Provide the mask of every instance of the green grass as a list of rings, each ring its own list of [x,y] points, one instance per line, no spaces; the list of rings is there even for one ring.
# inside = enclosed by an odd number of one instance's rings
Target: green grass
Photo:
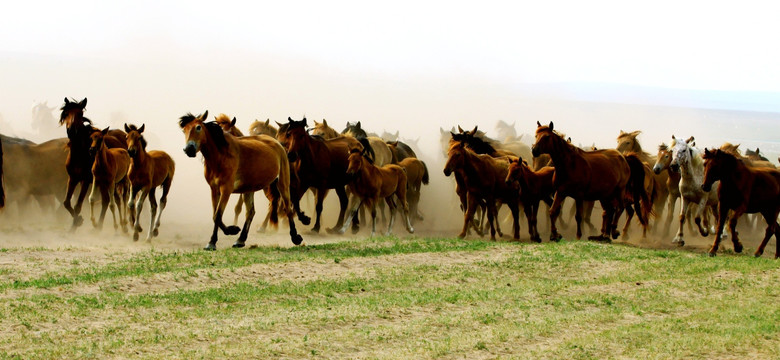
[[[55,358],[126,357],[165,358],[284,357],[435,358],[439,357],[492,358],[775,358],[780,357],[779,263],[768,259],[726,255],[713,258],[681,251],[664,251],[587,242],[570,242],[535,244],[432,238],[382,238],[298,248],[263,248],[209,252],[147,252],[100,263],[83,259],[56,273],[33,276],[24,281],[5,281],[0,289],[0,358]],[[248,269],[282,271],[253,274]]]

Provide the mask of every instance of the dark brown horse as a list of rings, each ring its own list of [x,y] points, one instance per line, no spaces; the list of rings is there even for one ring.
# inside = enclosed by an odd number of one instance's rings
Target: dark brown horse
[[[210,241],[205,250],[215,250],[219,229],[226,235],[233,235],[241,233],[233,247],[244,247],[254,214],[254,192],[270,187],[277,189],[273,193],[279,196],[279,211],[283,214],[287,215],[292,243],[296,245],[302,244],[303,239],[296,231],[290,197],[290,167],[285,150],[277,140],[265,135],[242,137],[235,137],[226,133],[215,122],[206,122],[208,111],[198,117],[188,113],[180,118],[179,124],[184,133],[186,142],[184,152],[190,157],[195,157],[199,151],[204,157],[205,178],[211,189],[214,226]],[[226,226],[221,219],[229,196],[233,193],[241,193],[247,207],[246,220],[241,230],[236,225]],[[271,221],[274,225],[278,220],[272,216]]]
[[[555,189],[553,184],[554,168],[548,166],[535,171],[530,168],[525,161],[520,159],[516,160],[511,160],[506,178],[507,185],[517,184],[521,203],[523,207],[528,223],[530,239],[536,242],[542,242],[537,227],[537,215],[540,201],[544,201],[548,206],[551,206]]]
[[[455,141],[448,152],[448,159],[444,168],[445,177],[455,172],[462,180],[462,190],[466,194],[465,198],[467,203],[462,231],[458,236],[462,238],[466,236],[468,230],[473,224],[473,220],[477,205],[484,204],[486,209],[488,221],[490,225],[491,239],[495,240],[496,229],[494,225],[497,214],[496,201],[504,202],[511,210],[513,219],[513,239],[519,239],[519,193],[514,189],[506,184],[509,162],[509,157],[496,158],[485,154],[477,154],[468,148],[463,142]]]
[[[65,97],[59,122],[61,126],[65,125],[68,138],[68,155],[65,164],[68,175],[67,190],[64,202],[64,206],[73,217],[72,230],[84,223],[80,214],[83,202],[88,188],[92,181],[92,167],[94,158],[89,153],[92,132],[99,129],[92,127],[92,122],[83,115],[87,102],[86,98],[79,102],[71,101]],[[103,140],[108,148],[122,148],[127,149],[126,134],[120,130],[110,130]],[[71,199],[77,185],[81,185],[75,208],[71,204]]]
[[[562,236],[557,232],[556,223],[564,197],[573,197],[577,210],[575,217],[577,224],[577,239],[582,237],[581,227],[583,200],[599,200],[604,211],[601,233],[599,236],[591,236],[590,239],[610,241],[610,236],[615,240],[618,236],[617,223],[623,211],[626,188],[630,181],[634,200],[646,198],[647,194],[643,195],[635,192],[643,191],[644,172],[633,174],[627,161],[618,151],[613,149],[590,151],[584,151],[572,145],[554,131],[553,123],[544,126],[537,122],[536,139],[532,149],[534,157],[544,152],[550,154],[555,166],[554,184],[556,192],[550,213],[551,229],[551,240],[558,241]],[[639,216],[642,223],[647,220]]]
[[[147,144],[143,135],[145,124],[139,127],[125,124],[125,130],[127,134],[128,152],[131,158],[131,163],[128,174],[132,187],[129,203],[130,219],[133,225],[133,239],[137,241],[141,230],[140,217],[143,205],[148,195],[150,204],[150,226],[146,241],[151,241],[152,236],[157,236],[162,212],[166,206],[168,193],[170,189],[175,170],[175,164],[173,160],[166,152],[157,150],[146,151]],[[156,197],[156,188],[162,186],[162,193],[158,209],[158,205]]]
[[[99,219],[96,223],[92,210],[92,222],[94,227],[102,230],[106,209],[110,208],[114,222],[114,228],[117,229],[121,226],[123,232],[127,233],[126,207],[130,184],[127,176],[131,161],[128,151],[122,148],[108,148],[105,143],[105,137],[109,131],[109,127],[101,131],[93,131],[90,137],[92,141],[88,152],[94,159],[92,169],[92,190],[90,196],[90,207],[92,208],[97,200],[96,191],[100,192],[102,200],[101,210]],[[117,222],[116,209],[118,207],[119,222]]]
[[[735,253],[741,252],[743,247],[738,238],[736,227],[739,217],[746,213],[761,213],[767,222],[767,226],[763,240],[754,255],[761,256],[770,238],[774,235],[776,240],[780,239],[780,226],[777,221],[780,210],[780,171],[769,168],[756,168],[747,166],[733,155],[721,150],[710,151],[706,149],[703,155],[704,163],[704,180],[702,184],[702,191],[710,191],[714,182],[720,181],[718,188],[719,207],[718,224],[715,240],[709,252],[709,256],[715,256],[719,247],[729,210],[733,211],[729,224]],[[780,258],[780,246],[776,246],[775,259]]]
[[[338,233],[344,233],[349,226],[360,205],[367,207],[370,211],[372,219],[371,237],[375,236],[376,228],[376,206],[383,198],[391,211],[386,235],[390,235],[394,224],[396,205],[396,200],[401,208],[406,228],[409,233],[415,233],[410,221],[407,197],[407,178],[405,170],[401,166],[394,164],[387,164],[381,167],[374,165],[372,160],[369,156],[367,142],[360,148],[353,148],[350,152],[347,174],[351,179],[347,186],[352,196],[345,221]]]
[[[402,167],[406,171],[407,179],[407,198],[409,205],[410,213],[413,219],[424,220],[424,217],[419,209],[419,203],[421,188],[423,184],[429,184],[429,174],[426,164],[422,161],[413,157],[409,157],[400,161],[398,165]]]
[[[349,153],[351,149],[358,148],[363,149],[360,143],[356,138],[341,136],[326,140],[319,136],[312,136],[307,131],[307,119],[296,121],[288,118],[288,123],[280,125],[278,138],[285,147],[292,158],[297,162],[295,173],[297,180],[292,198],[299,216],[308,219],[299,209],[299,202],[301,198],[309,188],[314,188],[316,192],[316,218],[312,232],[319,232],[324,199],[330,189],[334,189],[339,199],[340,211],[336,225],[326,231],[334,232],[340,229],[344,222],[344,216],[348,203],[348,199],[345,187],[350,180],[347,173]],[[358,230],[354,226],[353,231]]]

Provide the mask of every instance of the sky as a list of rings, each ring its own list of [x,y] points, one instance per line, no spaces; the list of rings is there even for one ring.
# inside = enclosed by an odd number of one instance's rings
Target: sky
[[[780,91],[780,50],[774,38],[780,31],[774,5],[768,1],[503,1],[457,2],[453,1],[401,1],[385,2],[349,1],[111,1],[21,1],[4,5],[4,21],[0,23],[0,52],[138,60],[155,53],[160,61],[185,58],[189,61],[213,62],[220,57],[254,56],[284,60],[295,58],[351,71],[392,76],[443,75],[457,74],[503,82],[605,82],[671,88],[752,91]]]

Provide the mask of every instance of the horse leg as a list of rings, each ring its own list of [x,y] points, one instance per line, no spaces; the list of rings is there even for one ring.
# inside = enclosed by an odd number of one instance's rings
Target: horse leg
[[[150,243],[153,236],[154,238],[156,231],[157,227],[159,227],[159,215],[162,210],[158,206],[156,198],[156,188],[151,187],[148,193],[148,197],[150,205],[150,222],[149,229],[147,233],[146,241]]]
[[[679,217],[679,225],[678,232],[676,236],[672,241],[672,243],[678,243],[679,247],[684,245],[683,230],[686,217],[690,204],[691,203],[684,198],[686,197],[681,197],[681,209]]]
[[[327,194],[328,190],[324,190],[320,191],[317,191],[317,195],[315,205],[315,222],[314,226],[311,230],[312,233],[319,233],[321,224],[321,216],[323,209],[323,205],[325,197]],[[344,207],[342,205],[342,213]],[[342,197],[339,197],[340,202]],[[343,221],[343,218],[340,220]]]
[[[93,229],[98,227],[95,217],[94,210],[94,205],[96,201],[97,203],[97,197],[96,190],[101,192],[102,195],[102,189],[98,189],[97,183],[96,185],[97,180],[93,177],[93,183],[92,181],[91,189],[88,201],[89,201],[90,209],[90,215],[91,221],[93,225]]]
[[[102,198],[100,214],[97,223],[93,220],[93,224],[98,230],[102,229],[106,213],[111,197],[108,186],[97,186],[99,189]],[[93,188],[97,185],[93,184]],[[92,201],[89,202],[92,204]]]
[[[233,225],[237,225],[239,216],[242,210],[243,204],[244,206],[243,196],[239,196],[239,197],[234,208],[234,220]]]
[[[405,198],[397,194],[399,202],[400,202],[403,211],[403,215],[405,219],[406,225],[406,230],[410,233],[414,233],[414,229],[412,225],[411,219],[413,216],[410,206],[408,202]],[[419,197],[419,192],[418,195]]]
[[[550,222],[551,230],[550,239],[552,241],[559,241],[562,237],[557,230],[556,221],[561,211],[561,207],[564,200],[565,196],[559,192],[556,192],[553,201],[549,214],[550,216]],[[580,221],[577,219],[578,232],[578,240],[581,235],[580,225]]]
[[[669,233],[674,216],[674,210],[676,205],[677,197],[675,196],[669,195],[668,200],[667,212],[668,211],[667,219],[665,223],[663,231],[663,235],[665,235]]]
[[[464,222],[463,227],[461,233],[457,236],[461,239],[465,237],[467,233],[470,226],[474,224],[472,222],[477,206],[477,199],[473,196],[466,196],[467,204],[466,210],[464,214]]]
[[[363,206],[361,208],[361,214],[366,207],[369,207],[370,215],[371,215],[372,225],[370,237],[373,238],[375,235],[376,230],[377,200],[379,199],[372,199],[374,200],[370,201],[370,206],[368,203],[364,202]],[[353,230],[354,232],[354,228],[353,226]]]
[[[487,220],[490,227],[490,237],[491,241],[496,241],[495,233],[496,235],[496,229],[494,225],[498,225],[497,222],[497,213],[496,202],[494,199],[488,198],[486,202],[487,204]]]
[[[385,199],[385,203],[387,204],[389,212],[389,221],[386,233],[385,234],[386,236],[390,236],[392,234],[392,230],[394,223],[397,208],[393,198],[396,194],[392,194],[386,198]]]
[[[142,208],[147,196],[148,196],[149,190],[141,188],[136,190],[141,192],[131,198],[131,205],[134,200],[135,204],[134,206],[135,212],[133,227],[133,240],[137,242],[139,235],[143,230],[140,223],[141,220]],[[154,217],[152,213],[152,220]]]
[[[699,202],[696,210],[696,215],[694,219],[696,225],[702,237],[707,237],[709,234],[708,222],[709,222],[706,210],[707,210],[707,196],[703,196]],[[704,226],[702,226],[702,217],[704,217]]]
[[[345,213],[347,212],[348,206],[348,198],[346,194],[346,189],[342,186],[337,186],[335,190],[339,200],[340,209],[336,225],[332,228],[327,230],[329,232],[335,232],[343,226],[345,217]],[[319,214],[318,217],[319,220]]]
[[[628,231],[630,223],[633,218],[634,214],[634,209],[632,205],[628,205],[626,208],[627,219],[623,228],[622,240],[626,241],[630,240],[629,239]]]
[[[246,209],[245,220],[243,227],[237,240],[233,245],[234,248],[241,248],[245,246],[245,243],[248,236],[248,232],[255,214],[254,197],[254,193],[252,192],[241,194],[241,202],[246,205]]]
[[[503,234],[500,228],[498,212],[502,205],[500,202],[496,201],[493,203],[497,204],[495,206],[496,210],[494,214],[493,220],[493,224],[490,226],[494,226],[495,230],[497,233],[499,237],[503,237]]]
[[[608,237],[611,233],[611,239],[616,239],[620,236],[620,232],[618,230],[619,219],[626,208],[625,203],[624,205],[622,194],[616,194],[616,199],[615,204],[609,204],[613,206],[610,210],[612,220],[610,226],[610,233],[607,234]],[[636,211],[641,211],[641,209],[637,209]]]
[[[354,194],[350,196],[348,205],[346,208],[346,217],[343,222],[342,227],[338,231],[339,234],[344,234],[349,226],[350,226],[353,219],[357,212],[358,207],[362,204],[359,197]]]
[[[159,228],[161,224],[161,215],[167,204],[167,197],[171,184],[171,176],[163,183],[163,192],[159,202],[159,210],[157,211],[156,220],[155,226],[153,232],[153,236],[158,236],[159,232]]]
[[[777,227],[778,225],[776,220],[778,215],[776,211],[768,212],[770,211],[763,211],[762,214],[767,222],[767,227],[765,231],[765,235],[761,243],[753,256],[758,257],[762,255],[769,240],[773,234],[777,235],[780,231]],[[777,259],[778,251],[776,248],[776,253],[775,257]],[[777,236],[776,241],[777,243]]]
[[[131,190],[130,199],[128,203],[128,211],[131,223],[133,227],[133,237],[134,241],[138,241],[138,231],[136,231],[136,217],[137,219],[136,210],[136,205],[138,194],[140,190],[140,186],[132,186]]]
[[[72,230],[79,226],[84,219],[77,219],[78,215],[74,210],[71,204],[71,199],[75,190],[75,188],[78,183],[69,177],[67,184],[67,189],[65,198],[63,202],[64,207],[73,218]]]
[[[519,221],[519,202],[511,202],[506,205],[509,207],[512,214],[513,220],[513,239],[515,240],[519,240],[519,232],[520,228]]]

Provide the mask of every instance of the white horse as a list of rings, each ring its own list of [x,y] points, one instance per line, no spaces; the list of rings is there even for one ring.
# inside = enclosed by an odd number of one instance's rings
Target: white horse
[[[681,179],[679,185],[682,201],[681,211],[679,217],[680,222],[678,232],[672,242],[684,246],[683,229],[686,214],[691,203],[696,205],[694,219],[701,235],[705,237],[715,232],[714,226],[710,226],[708,214],[704,211],[708,210],[713,214],[717,214],[715,210],[718,204],[717,192],[713,191],[706,192],[702,190],[704,168],[701,152],[696,148],[690,145],[693,141],[693,136],[684,141],[672,137],[672,161],[670,165],[673,168],[679,168]],[[702,228],[702,214],[704,218],[704,225]],[[712,187],[717,189],[717,184]]]

